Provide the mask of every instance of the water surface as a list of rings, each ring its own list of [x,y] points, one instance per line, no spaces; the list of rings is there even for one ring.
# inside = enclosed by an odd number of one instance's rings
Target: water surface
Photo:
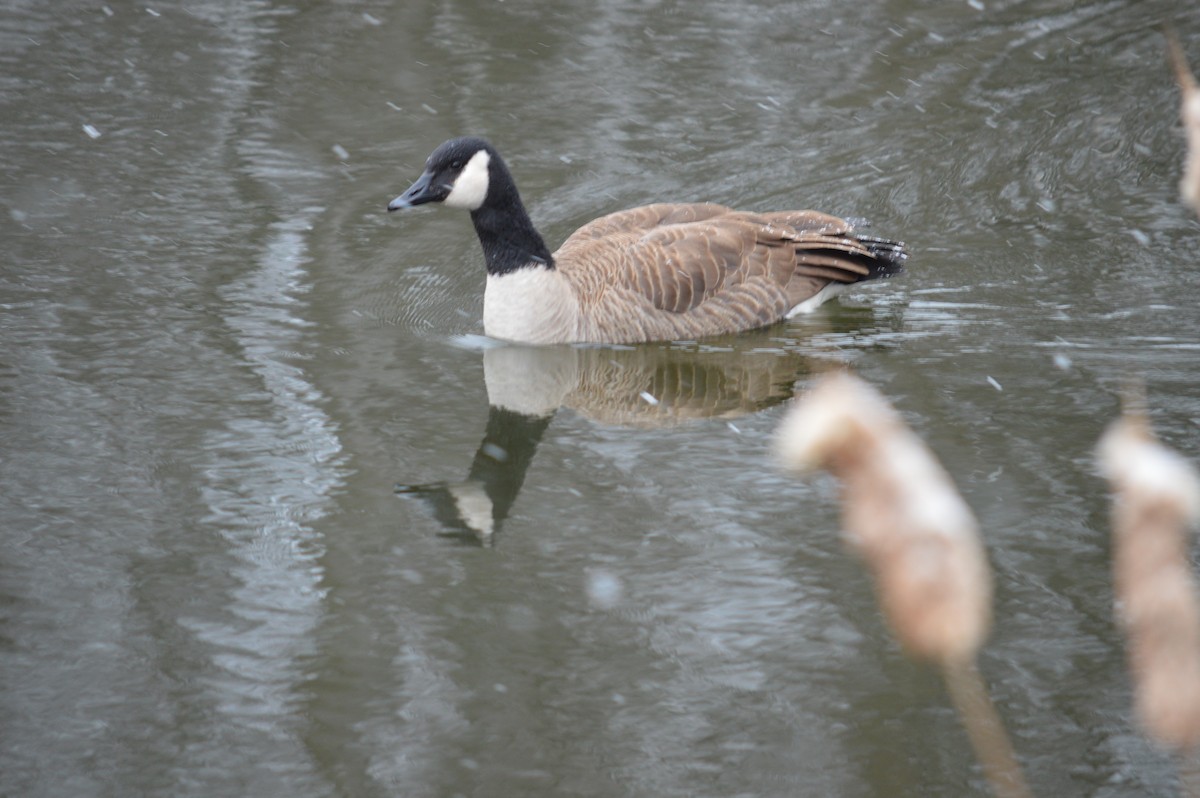
[[[0,236],[0,393],[4,638],[0,654],[0,793],[8,795],[492,796],[983,795],[987,792],[937,675],[901,656],[879,617],[869,580],[839,542],[836,485],[779,474],[768,453],[784,400],[822,370],[845,362],[888,395],[944,461],[980,519],[996,578],[996,624],[980,662],[1036,795],[1136,796],[1174,792],[1173,764],[1138,734],[1112,602],[1106,505],[1091,453],[1130,373],[1142,375],[1163,440],[1199,459],[1200,224],[1177,200],[1183,141],[1159,26],[1170,21],[1200,64],[1200,12],[1184,3],[1015,1],[946,3],[557,2],[434,2],[108,4],[11,2],[0,13]],[[494,350],[481,340],[482,261],[467,218],[449,211],[383,212],[442,139],[485,134],[506,154],[534,218],[552,246],[597,214],[658,200],[712,200],[747,208],[809,207],[871,220],[873,232],[906,239],[913,255],[905,278],[856,290],[814,316],[746,336],[624,349]]]

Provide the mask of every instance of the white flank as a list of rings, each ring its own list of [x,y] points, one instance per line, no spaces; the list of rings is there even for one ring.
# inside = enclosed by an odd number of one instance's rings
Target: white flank
[[[540,344],[573,342],[577,340],[578,301],[570,284],[557,271],[534,265],[501,275],[488,275],[484,298],[483,319],[485,333],[490,337],[516,342]]]
[[[800,314],[810,313],[816,310],[821,304],[843,292],[846,288],[847,284],[836,282],[831,282],[819,291],[815,295],[793,307],[786,315],[788,319]]]
[[[469,160],[456,179],[449,194],[443,202],[445,206],[473,211],[481,207],[487,196],[489,185],[489,172],[490,154],[485,150],[479,150]]]

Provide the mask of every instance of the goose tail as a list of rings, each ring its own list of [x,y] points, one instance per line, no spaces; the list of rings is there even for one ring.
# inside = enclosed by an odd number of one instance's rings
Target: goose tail
[[[906,260],[908,256],[904,243],[889,239],[879,237],[856,235],[857,241],[866,248],[871,257],[865,264],[870,272],[862,279],[868,280],[890,278],[904,273]]]

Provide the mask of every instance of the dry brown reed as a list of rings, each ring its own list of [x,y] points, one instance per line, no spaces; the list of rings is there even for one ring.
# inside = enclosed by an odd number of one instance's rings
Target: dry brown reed
[[[1180,183],[1181,196],[1194,211],[1200,214],[1200,87],[1189,67],[1181,45],[1174,32],[1164,31],[1167,43],[1169,61],[1181,91],[1181,108],[1180,112],[1187,139],[1187,151],[1183,176]]]
[[[1189,529],[1200,514],[1200,482],[1192,465],[1157,440],[1142,412],[1128,412],[1105,431],[1098,448],[1099,462],[1112,487],[1113,561],[1117,619],[1126,636],[1138,718],[1152,739],[1179,755],[1194,757],[1200,745],[1200,607],[1189,555],[1190,540]]]
[[[950,694],[994,793],[1001,796],[1025,796],[1029,794],[1002,725],[975,666],[975,658],[989,631],[991,616],[991,576],[975,518],[941,465],[881,394],[848,372],[824,376],[812,391],[793,404],[777,435],[777,453],[788,466],[802,470],[826,468],[842,481],[843,534],[873,573],[882,610],[899,642],[909,655],[941,665]]]
[[[875,576],[882,608],[901,645],[914,657],[941,663],[972,661],[990,628],[991,578],[973,515],[938,462],[881,395],[860,380],[844,372],[826,377],[792,408],[778,432],[778,451],[786,463],[798,469],[828,468],[843,484],[843,527],[849,543],[861,554]]]

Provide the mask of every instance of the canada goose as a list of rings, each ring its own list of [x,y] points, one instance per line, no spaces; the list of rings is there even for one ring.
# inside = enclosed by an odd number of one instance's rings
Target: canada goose
[[[410,188],[388,204],[389,212],[432,202],[469,210],[484,252],[488,276],[484,299],[484,332],[491,337],[526,343],[623,343],[694,338],[757,328],[814,308],[853,282],[893,276],[901,271],[906,257],[903,243],[856,234],[848,221],[814,211],[742,212],[711,203],[655,204],[613,213],[582,226],[552,255],[526,212],[510,172],[496,150],[482,138],[464,137],[443,142],[428,158],[424,172]]]

